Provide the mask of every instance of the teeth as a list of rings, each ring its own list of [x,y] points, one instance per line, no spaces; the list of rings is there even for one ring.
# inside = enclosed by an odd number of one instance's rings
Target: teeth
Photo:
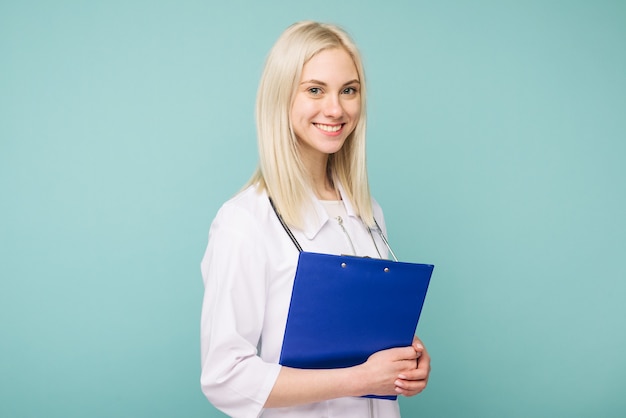
[[[315,126],[324,131],[329,132],[336,132],[340,130],[342,126],[343,125],[328,126],[330,125],[315,124]]]

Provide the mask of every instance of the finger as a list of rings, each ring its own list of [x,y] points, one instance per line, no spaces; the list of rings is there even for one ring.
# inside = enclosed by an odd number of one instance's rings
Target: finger
[[[431,370],[431,360],[430,356],[427,351],[424,351],[421,356],[417,359],[417,368],[429,371]]]
[[[398,380],[410,382],[413,381],[427,380],[428,376],[428,371],[423,369],[416,369],[412,370],[404,371],[398,375]]]
[[[405,375],[412,376],[413,374],[417,369],[417,364],[416,360],[403,360],[405,361],[395,363],[397,364],[397,369],[396,367],[398,377],[402,375]]]
[[[412,376],[407,376],[406,375],[407,379],[398,378],[394,381],[394,385],[403,389],[411,391],[414,390],[423,389],[428,382],[428,375],[424,375],[418,376],[414,375]],[[416,377],[410,380],[409,377]]]
[[[397,395],[401,395],[407,397],[415,396],[416,395],[423,392],[425,388],[426,387],[415,390],[408,390],[396,387],[395,391]]]
[[[398,375],[400,377],[405,376],[409,380],[414,380],[423,379],[428,376],[431,370],[430,362],[430,358],[428,354],[424,353],[414,364],[404,364],[408,368]]]
[[[409,360],[413,361],[419,357],[416,351],[412,345],[407,347],[402,347],[391,349],[393,354],[397,360],[395,361],[400,361]]]
[[[413,396],[422,392],[426,388],[427,382],[426,380],[416,381],[412,381],[396,380],[395,385],[395,392],[404,396]]]
[[[417,395],[423,391],[424,390],[410,391],[399,388],[395,388],[397,389],[395,391],[397,395],[401,395],[405,397],[411,397]]]
[[[427,354],[428,353],[424,345],[420,339],[416,336],[414,336],[412,347],[417,351],[422,354],[426,353]]]

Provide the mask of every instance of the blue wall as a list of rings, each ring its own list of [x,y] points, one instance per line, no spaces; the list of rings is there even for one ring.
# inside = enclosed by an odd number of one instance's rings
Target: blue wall
[[[47,1],[0,2],[0,417],[219,417],[199,390],[199,315],[202,292],[199,264],[211,220],[220,204],[240,188],[256,165],[254,97],[265,55],[281,31],[295,20],[310,19],[339,23],[351,32],[364,53],[370,91],[369,165],[373,191],[385,210],[393,247],[402,259],[437,264],[418,332],[434,357],[430,387],[419,397],[401,400],[406,417],[621,417],[625,415],[626,363],[624,359],[626,303],[626,186],[626,3],[619,1],[387,1],[371,7],[360,1],[270,2],[147,1]]]

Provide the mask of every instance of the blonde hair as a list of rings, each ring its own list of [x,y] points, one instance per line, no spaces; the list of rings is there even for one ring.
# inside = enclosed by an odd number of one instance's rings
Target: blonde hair
[[[269,194],[286,222],[296,227],[303,226],[303,209],[312,197],[311,185],[300,158],[297,141],[290,120],[290,111],[304,65],[314,56],[324,50],[342,48],[350,55],[354,62],[360,83],[361,113],[354,130],[348,137],[340,151],[329,156],[327,171],[330,181],[339,181],[357,213],[368,226],[374,226],[372,204],[367,175],[365,138],[366,126],[366,102],[364,72],[361,57],[357,47],[346,32],[334,25],[306,21],[293,24],[283,32],[268,55],[257,93],[256,114],[259,155],[259,166],[247,185],[254,184]]]

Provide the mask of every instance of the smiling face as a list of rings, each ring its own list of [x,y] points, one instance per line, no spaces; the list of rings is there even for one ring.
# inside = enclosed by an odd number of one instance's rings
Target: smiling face
[[[305,162],[319,161],[325,163],[329,155],[339,151],[347,138],[353,131],[359,119],[361,110],[360,85],[357,69],[351,57],[344,49],[336,48],[319,52],[304,65],[291,110],[291,122],[300,146],[301,156]]]

